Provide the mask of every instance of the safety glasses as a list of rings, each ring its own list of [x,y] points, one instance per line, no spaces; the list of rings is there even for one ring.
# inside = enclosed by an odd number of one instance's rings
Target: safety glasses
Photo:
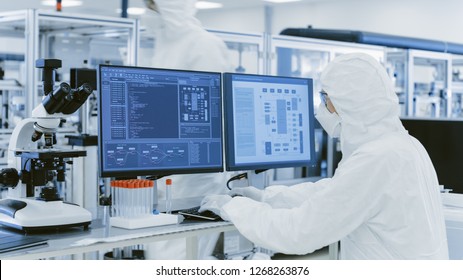
[[[327,94],[324,90],[322,90],[318,93],[320,93],[321,100],[323,101],[326,107],[327,107],[327,99],[329,99],[328,95]]]

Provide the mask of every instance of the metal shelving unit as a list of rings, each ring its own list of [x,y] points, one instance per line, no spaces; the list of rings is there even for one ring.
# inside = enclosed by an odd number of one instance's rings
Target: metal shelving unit
[[[35,68],[35,61],[39,58],[57,58],[63,60],[63,67],[58,71],[60,80],[67,80],[70,67],[82,67],[84,60],[91,67],[103,62],[117,64],[125,64],[136,65],[138,57],[139,27],[138,20],[84,15],[69,14],[58,12],[52,12],[37,10],[22,10],[12,12],[0,13],[0,34],[7,43],[2,52],[16,57],[17,61],[21,66],[19,77],[24,86],[25,104],[24,109],[25,117],[30,116],[32,110],[40,101],[39,87],[40,83],[39,71]]]
[[[446,118],[452,117],[452,58],[451,54],[416,50],[386,50],[387,64],[391,72],[402,107],[402,116]]]

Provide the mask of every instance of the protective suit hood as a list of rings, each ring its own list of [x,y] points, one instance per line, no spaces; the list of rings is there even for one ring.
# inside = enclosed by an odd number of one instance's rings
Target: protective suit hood
[[[163,32],[163,36],[168,36],[174,39],[182,33],[191,32],[191,28],[202,28],[201,23],[195,18],[196,10],[195,6],[196,0],[155,0],[156,4],[159,10],[159,14],[162,26],[161,32]]]
[[[156,0],[156,5],[159,13],[151,10],[144,19],[145,20],[148,34],[154,35],[154,50],[150,66],[160,68],[224,72],[233,71],[233,66],[231,62],[229,50],[223,40],[214,34],[204,29],[199,20],[195,18],[195,0]]]
[[[398,98],[392,86],[391,81],[384,68],[379,62],[369,55],[361,53],[353,53],[340,56],[334,59],[325,69],[321,75],[321,81],[322,87],[328,94],[341,119],[341,146],[343,155],[343,159],[349,156],[359,147],[364,143],[378,138],[387,133],[404,130],[399,118],[399,105]]]

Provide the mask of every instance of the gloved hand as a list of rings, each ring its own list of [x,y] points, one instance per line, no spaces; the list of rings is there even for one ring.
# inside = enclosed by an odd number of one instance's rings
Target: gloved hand
[[[199,212],[202,212],[208,210],[213,212],[221,217],[224,221],[228,221],[230,220],[228,216],[222,209],[222,207],[232,199],[232,197],[228,195],[209,195],[204,198],[201,202]]]
[[[248,186],[250,187],[245,187],[233,188],[233,189],[229,191],[229,195],[233,197],[234,196],[240,196],[247,197],[253,200],[261,202],[263,200],[264,192],[264,191],[252,186]]]

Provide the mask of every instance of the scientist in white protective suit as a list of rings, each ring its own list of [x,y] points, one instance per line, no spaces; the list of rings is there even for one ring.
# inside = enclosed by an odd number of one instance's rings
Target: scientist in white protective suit
[[[199,20],[195,17],[196,11],[195,5],[197,0],[143,0],[151,11],[151,16],[156,20],[152,24],[157,26],[149,26],[148,29],[153,31],[155,36],[155,52],[152,61],[152,67],[163,68],[219,72],[233,71],[232,65],[229,52],[224,42],[218,37],[204,29]]]
[[[222,40],[204,29],[199,21],[195,16],[196,10],[195,6],[196,0],[143,0],[150,10],[151,22],[152,26],[148,26],[149,31],[154,32],[155,42],[154,54],[151,67],[175,69],[220,72],[228,72],[233,70],[229,51]],[[158,191],[158,199],[165,199],[165,178],[172,178],[172,195],[173,199],[193,197],[203,197],[208,194],[215,194],[226,193],[227,172],[221,173],[209,173],[168,176],[157,181]],[[185,238],[167,241],[153,243],[147,246],[146,257],[150,259],[186,259],[186,244]],[[199,258],[209,258],[216,243],[218,236],[209,235],[199,238]]]
[[[328,65],[321,75],[321,83],[326,103],[321,103],[316,113],[316,118],[331,137],[340,137],[342,157],[333,177],[320,180],[314,183],[304,183],[292,186],[271,186],[262,191],[252,187],[236,189],[231,192],[232,198],[227,195],[215,195],[206,197],[202,203],[202,210],[212,210],[233,223],[242,234],[257,245],[287,254],[307,254],[339,240],[341,244],[340,258],[348,259],[449,259],[443,212],[437,177],[431,161],[424,147],[404,129],[399,118],[398,100],[391,82],[384,68],[370,55],[355,53],[338,56]]]

